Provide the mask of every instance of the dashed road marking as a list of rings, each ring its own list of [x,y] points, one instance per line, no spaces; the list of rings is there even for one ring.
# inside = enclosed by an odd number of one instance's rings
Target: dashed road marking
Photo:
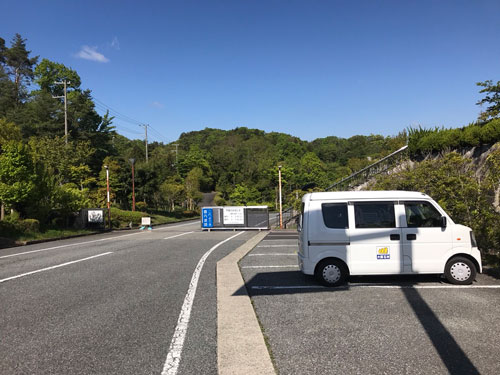
[[[63,245],[47,248],[29,251],[13,254],[8,255],[0,256],[0,259],[23,255],[40,252],[59,249],[69,247],[76,246],[105,241],[122,238],[125,237],[135,235],[142,234],[145,232],[136,232],[134,233],[117,236],[106,238],[83,242],[76,243]]]
[[[158,231],[168,229],[180,227],[191,225],[200,225],[200,222],[198,221],[194,222],[192,222],[185,224],[176,225],[172,225],[164,227],[154,229],[154,231]]]
[[[37,270],[10,277],[9,278],[1,279],[0,282],[1,283],[19,278],[30,275],[58,268],[73,264],[84,261],[103,256],[108,255],[114,253],[112,252],[108,252],[104,253],[81,259],[64,263],[57,265]]]
[[[176,375],[179,367],[182,352],[190,318],[190,316],[199,278],[203,265],[210,254],[218,247],[245,232],[240,232],[215,245],[204,254],[198,263],[193,274],[187,293],[184,300],[178,320],[169,349],[167,356],[161,375]]]
[[[163,238],[166,239],[164,240],[174,238],[189,234],[194,233],[194,231],[190,231],[192,232],[187,232],[179,234],[172,236]]]

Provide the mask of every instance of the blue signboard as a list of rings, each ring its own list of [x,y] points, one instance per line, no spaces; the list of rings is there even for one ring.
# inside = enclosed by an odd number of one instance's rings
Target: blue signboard
[[[205,228],[213,228],[213,209],[211,208],[203,208],[202,211],[202,227]]]

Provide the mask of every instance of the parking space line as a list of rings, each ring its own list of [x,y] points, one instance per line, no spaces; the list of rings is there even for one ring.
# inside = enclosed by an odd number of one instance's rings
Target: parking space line
[[[283,247],[292,247],[289,245],[285,244],[283,245],[258,245],[257,248],[266,248]]]
[[[192,232],[187,232],[183,233],[168,237],[162,239],[164,239],[164,240],[173,238],[178,237],[189,234],[194,233],[194,231],[190,231]]]
[[[295,256],[298,254],[294,253],[258,253],[254,254],[250,254],[248,255],[249,257],[254,256]]]
[[[364,288],[373,288],[396,289],[495,289],[500,288],[500,285],[388,285],[366,284],[349,284],[335,287],[327,287],[319,285],[306,285],[284,286],[251,286],[251,289],[262,290],[273,290],[296,289],[326,289],[324,290],[333,289]]]
[[[251,269],[270,268],[298,268],[298,265],[271,265],[267,266],[243,266],[240,268],[245,269]]]
[[[33,274],[34,274],[54,269],[66,266],[72,264],[84,261],[103,256],[108,255],[114,253],[112,252],[107,252],[105,253],[104,253],[85,258],[80,259],[78,260],[72,261],[57,265],[41,269],[14,276],[0,280],[0,284],[1,283],[19,278]]]
[[[161,375],[175,375],[177,373],[181,358],[184,343],[190,319],[191,312],[201,271],[206,260],[211,253],[220,246],[245,232],[242,231],[218,243],[208,250],[200,259],[194,271],[178,318],[177,325],[174,332],[167,356]]]

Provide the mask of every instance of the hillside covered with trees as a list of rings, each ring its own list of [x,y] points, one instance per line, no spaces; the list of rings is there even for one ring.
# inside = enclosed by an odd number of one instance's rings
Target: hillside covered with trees
[[[479,104],[489,105],[475,123],[456,129],[408,129],[395,136],[359,135],[344,139],[334,135],[309,142],[290,135],[240,127],[230,130],[208,129],[183,133],[176,142],[169,144],[154,142],[149,144],[147,161],[144,140],[131,140],[119,134],[113,124],[114,118],[109,113],[99,114],[90,89],[81,86],[82,80],[76,71],[60,63],[32,55],[24,39],[17,33],[8,44],[0,37],[0,197],[3,220],[15,221],[18,225],[47,227],[69,225],[76,212],[82,208],[105,207],[106,191],[105,166],[109,167],[112,207],[129,211],[132,206],[132,167],[130,159],[135,159],[135,190],[138,210],[167,213],[194,211],[204,192],[217,192],[216,204],[265,204],[275,208],[278,188],[277,168],[282,165],[285,206],[297,203],[304,192],[312,189],[320,190],[408,144],[413,159],[422,160],[431,155],[445,151],[492,144],[500,140],[499,100],[500,84],[487,81],[479,84],[486,96]],[[449,194],[440,201],[450,212],[467,212],[466,224],[479,223],[479,217],[491,217],[481,225],[489,228],[497,217],[492,203],[498,193],[498,161],[493,156],[488,167],[491,172],[479,185],[463,178],[464,167],[469,178],[476,178],[466,166],[456,165],[459,156],[444,158],[445,171],[438,165],[422,164],[422,170],[405,170],[394,178],[381,178],[375,188],[415,189],[428,192],[439,198],[446,187],[465,182],[468,189],[459,193],[467,196]],[[67,113],[68,133],[65,137],[64,100],[63,80],[67,82]],[[430,182],[454,173],[442,188]],[[488,212],[474,208],[483,200],[489,204]],[[488,246],[497,246],[499,242],[489,235]],[[461,206],[450,203],[454,196],[460,197]]]

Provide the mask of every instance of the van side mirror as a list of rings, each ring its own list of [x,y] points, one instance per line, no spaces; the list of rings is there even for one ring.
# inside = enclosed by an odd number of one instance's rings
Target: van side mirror
[[[300,215],[296,218],[295,223],[296,221],[297,231],[300,232],[301,230],[301,225],[300,227],[301,219],[301,215]]]
[[[441,227],[444,228],[447,226],[447,220],[445,216],[442,216],[441,219]]]

